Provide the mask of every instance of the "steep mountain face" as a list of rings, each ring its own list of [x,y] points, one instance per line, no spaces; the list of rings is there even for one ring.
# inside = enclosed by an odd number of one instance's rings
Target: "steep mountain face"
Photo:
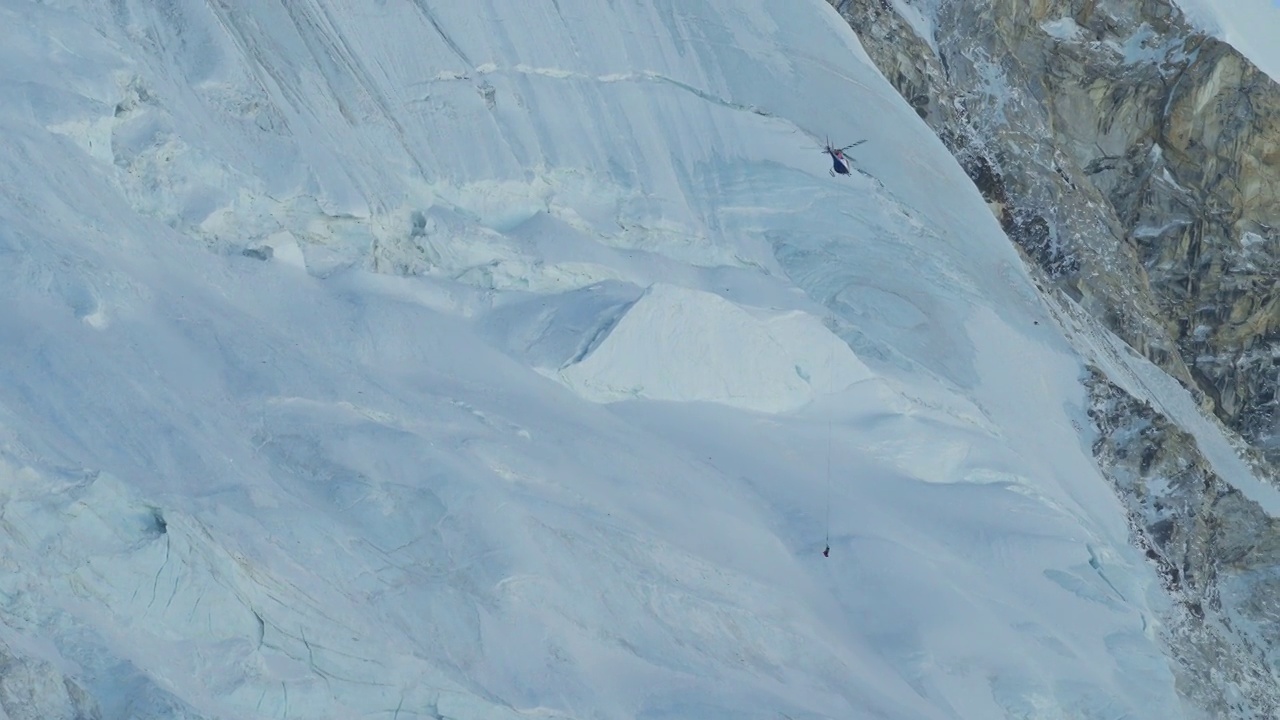
[[[940,136],[977,184],[1008,234],[1054,286],[1193,391],[1201,404],[1252,444],[1252,472],[1271,478],[1278,448],[1275,439],[1280,297],[1274,280],[1280,265],[1280,87],[1231,47],[1192,28],[1169,0],[1004,1],[832,0],[889,80]],[[1104,373],[1091,379],[1097,459],[1127,507],[1134,541],[1160,571],[1171,599],[1164,633],[1179,660],[1179,688],[1212,716],[1274,718],[1280,705],[1274,600],[1280,531],[1274,517],[1223,479],[1188,433],[1156,406],[1117,387]]]
[[[1209,117],[1183,81],[1212,44],[1186,45],[1172,10],[1041,4],[842,4],[907,105],[824,0],[345,2],[330,0],[0,0],[0,306],[0,382],[0,716],[10,720],[424,717],[455,720],[883,718],[887,720],[1118,718],[1266,717],[1274,713],[1270,534],[1280,497],[1200,406],[1226,407],[1215,384],[1196,397],[1105,329],[1097,317],[1191,388],[1214,363],[1186,353],[1192,330],[1165,318],[1202,291],[1174,297],[1153,261],[1156,202],[1195,207],[1172,140],[1135,131],[1191,101],[1190,125]],[[859,131],[851,176],[829,177],[820,137]],[[1005,233],[1039,264],[1031,275]]]
[[[869,61],[852,32],[822,0],[444,2],[0,0],[0,388],[0,705],[7,720],[265,718],[613,719],[1127,717],[1158,720],[1188,716],[1161,636],[1161,577],[1130,542],[1126,511],[1093,461],[1081,358],[963,170]],[[819,136],[852,126],[868,129],[852,176],[829,177]]]
[[[1273,281],[1280,261],[1280,87],[1229,46],[1193,29],[1170,1],[1044,0],[1031,3],[997,0],[923,2],[908,0],[832,0],[893,84],[948,144],[992,205],[1011,238],[1062,287],[1131,344],[1203,396],[1205,405],[1274,461],[1277,381],[1274,356],[1280,322],[1280,297]]]

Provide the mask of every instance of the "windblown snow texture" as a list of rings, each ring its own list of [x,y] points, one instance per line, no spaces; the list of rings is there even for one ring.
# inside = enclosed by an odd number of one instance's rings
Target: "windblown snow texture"
[[[7,717],[266,718],[1176,718],[1181,710],[1159,636],[1160,583],[1129,542],[1124,513],[1091,462],[1080,356],[1049,315],[989,211],[945,149],[871,66],[852,33],[822,0],[434,2],[0,0],[0,440],[0,705]],[[851,143],[852,177],[831,179],[819,138]],[[829,516],[832,557],[820,555]]]

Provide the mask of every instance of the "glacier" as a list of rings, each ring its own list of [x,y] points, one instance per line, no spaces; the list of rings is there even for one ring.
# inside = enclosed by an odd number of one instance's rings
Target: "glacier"
[[[1103,332],[1043,295],[972,184],[939,141],[874,68],[850,29],[823,0],[437,2],[0,0],[0,128],[0,344],[0,718],[46,718],[1150,718],[1197,717],[1179,696],[1160,627],[1167,600],[1155,570],[1131,544],[1125,511],[1092,460],[1085,366],[1104,365],[1192,417],[1195,403]],[[831,178],[820,150],[825,137],[858,145],[851,178]],[[1196,426],[1227,466],[1240,461],[1208,421]]]

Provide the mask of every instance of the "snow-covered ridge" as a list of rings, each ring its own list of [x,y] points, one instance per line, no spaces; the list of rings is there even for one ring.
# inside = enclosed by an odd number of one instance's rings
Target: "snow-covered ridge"
[[[1273,0],[1232,0],[1228,2],[1213,2],[1209,0],[1177,0],[1178,5],[1192,22],[1204,31],[1232,45],[1264,72],[1280,83],[1280,48],[1274,40],[1280,33],[1280,4]]]

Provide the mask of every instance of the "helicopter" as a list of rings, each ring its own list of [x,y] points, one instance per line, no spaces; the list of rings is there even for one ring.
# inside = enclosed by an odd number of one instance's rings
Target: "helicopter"
[[[831,156],[833,162],[833,166],[829,172],[833,177],[838,174],[841,175],[850,175],[849,164],[844,152],[866,141],[861,140],[846,146],[837,148],[831,145],[829,138],[827,138],[822,152]]]

